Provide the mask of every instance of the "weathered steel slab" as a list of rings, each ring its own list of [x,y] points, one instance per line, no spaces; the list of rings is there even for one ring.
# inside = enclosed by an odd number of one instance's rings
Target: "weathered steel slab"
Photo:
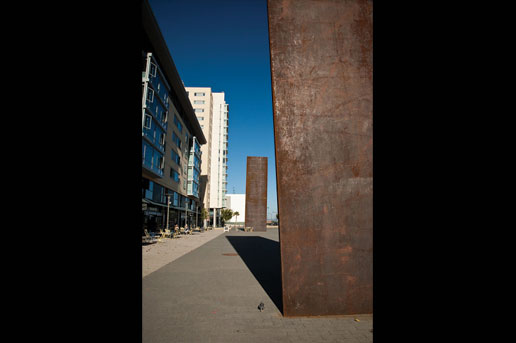
[[[307,316],[361,314],[372,313],[372,283],[373,279],[372,240],[373,223],[372,178],[372,1],[300,0],[268,0],[269,31],[274,117],[278,205],[280,221],[280,242],[282,267],[283,311],[284,316]]]
[[[246,188],[245,215],[245,227],[253,227],[254,231],[266,231],[267,209],[267,157],[257,157],[247,156],[247,163]]]

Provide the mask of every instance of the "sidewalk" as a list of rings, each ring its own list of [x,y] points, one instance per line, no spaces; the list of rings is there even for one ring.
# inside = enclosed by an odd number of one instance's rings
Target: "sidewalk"
[[[278,235],[278,229],[270,229],[266,232],[243,233],[232,230],[228,233],[223,232],[207,243],[149,274],[142,281],[142,326],[143,342],[312,342],[372,342],[372,315],[329,317],[295,318],[284,318],[281,314],[281,282]],[[264,311],[260,312],[257,307],[262,300],[265,305]]]
[[[160,242],[152,244],[142,245],[142,278],[189,252],[199,247],[223,233],[223,228],[201,232],[203,233],[194,232],[190,235],[179,235],[180,238],[172,239],[164,239]]]

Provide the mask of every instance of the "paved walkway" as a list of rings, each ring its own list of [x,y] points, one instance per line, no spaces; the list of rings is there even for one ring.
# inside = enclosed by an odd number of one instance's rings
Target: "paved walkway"
[[[281,315],[281,281],[279,255],[278,229],[271,229],[263,233],[248,233],[231,231],[221,235],[150,274],[143,278],[142,285],[143,294],[142,315],[143,342],[258,342],[262,343],[283,342],[372,342],[372,315],[331,317],[299,318],[286,318]],[[265,305],[264,311],[260,312],[257,307],[262,300]]]
[[[142,278],[191,251],[199,247],[223,233],[223,228],[222,228],[201,232],[194,232],[190,235],[180,235],[179,238],[171,239],[167,238],[155,243],[142,245]]]

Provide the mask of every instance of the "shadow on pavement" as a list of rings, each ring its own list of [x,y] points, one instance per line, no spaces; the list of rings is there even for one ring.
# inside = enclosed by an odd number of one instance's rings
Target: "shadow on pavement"
[[[244,237],[236,236],[225,236],[239,255],[278,309],[283,315],[282,296],[282,290],[280,252],[279,242],[258,236],[248,236]]]

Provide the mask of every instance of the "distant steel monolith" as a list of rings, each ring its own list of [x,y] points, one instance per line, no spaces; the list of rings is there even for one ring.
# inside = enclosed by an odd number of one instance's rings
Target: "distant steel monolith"
[[[247,156],[247,163],[246,188],[245,213],[245,227],[253,227],[253,231],[266,231],[267,209],[267,157],[257,157]]]

